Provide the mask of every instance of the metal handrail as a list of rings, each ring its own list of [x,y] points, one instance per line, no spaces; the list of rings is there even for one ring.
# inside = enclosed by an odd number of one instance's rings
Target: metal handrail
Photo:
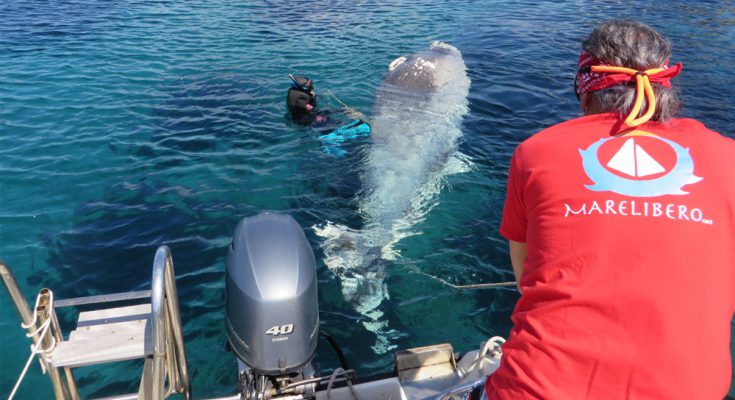
[[[10,269],[5,262],[0,260],[0,274],[4,285],[13,302],[16,309],[24,325],[29,326],[26,330],[30,333],[37,332],[38,325],[33,323],[33,315],[24,296],[20,290],[16,280]],[[78,395],[75,382],[70,369],[64,368],[67,382],[64,382],[59,370],[51,366],[44,357],[39,357],[40,361],[49,373],[54,393],[57,400],[70,399],[78,399]],[[38,333],[34,333],[31,338],[35,346],[48,338],[41,338]],[[51,321],[57,325],[53,328],[58,328],[58,321]],[[54,319],[55,315],[51,313]],[[54,336],[59,334],[57,332]]]
[[[174,364],[177,369],[176,379],[173,385],[177,392],[184,393],[187,400],[191,400],[191,391],[186,354],[185,353],[183,333],[176,285],[172,259],[169,251],[169,255],[167,262],[170,266],[170,273],[165,275],[165,284],[168,289],[167,300],[168,310],[176,354],[176,362]]]
[[[483,384],[486,378],[484,377],[477,380],[457,386],[446,391],[436,397],[436,400],[452,400],[459,399],[465,397],[458,397],[468,393],[477,386]]]
[[[160,246],[156,251],[153,268],[151,288],[152,328],[153,355],[151,388],[153,388],[152,399],[157,400],[164,398],[166,339],[166,332],[172,333],[174,354],[168,354],[175,359],[174,365],[178,368],[172,370],[169,378],[172,391],[183,393],[187,400],[191,400],[191,388],[183,340],[182,328],[171,252],[168,246]],[[168,327],[170,323],[170,331]]]
[[[26,300],[23,296],[19,288],[16,280],[10,269],[7,266],[4,261],[0,261],[0,276],[2,276],[3,282],[24,324],[30,324],[32,320],[32,314]]]
[[[63,341],[61,330],[55,310],[53,298],[51,290],[47,288],[43,288],[39,293],[41,301],[40,307],[46,308],[49,319],[51,319],[49,333],[57,344]],[[79,400],[80,397],[78,391],[72,369],[67,367],[63,368],[65,374],[68,394],[71,400]],[[40,323],[43,314],[38,314]]]
[[[182,393],[187,400],[191,400],[191,387],[183,339],[182,326],[171,251],[167,246],[161,246],[157,249],[154,260],[150,295],[151,303],[151,332],[153,347],[152,374],[149,378],[151,383],[150,399],[161,400],[172,392]],[[24,324],[29,326],[33,321],[33,315],[11,271],[4,262],[0,260],[0,276]],[[39,357],[41,361],[48,369],[57,400],[70,399],[78,399],[78,394],[71,369],[64,368],[66,375],[66,383],[62,377],[59,370],[50,365],[43,357]],[[92,299],[70,299],[58,306],[67,306],[141,298],[144,292],[137,292],[131,295],[122,294],[103,296],[96,296]],[[52,323],[51,335],[60,341],[61,337],[55,314],[51,312]],[[40,337],[37,333],[32,336],[34,344],[49,339]],[[169,375],[169,389],[164,388],[167,368]],[[28,327],[28,332],[36,332],[37,324]],[[43,307],[53,311],[54,304],[44,304]],[[48,289],[44,289],[40,294],[49,293]],[[167,338],[173,339],[172,343]]]

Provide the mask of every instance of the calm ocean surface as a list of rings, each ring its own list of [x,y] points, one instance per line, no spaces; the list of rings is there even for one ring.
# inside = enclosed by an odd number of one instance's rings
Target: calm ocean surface
[[[376,340],[352,305],[343,299],[337,280],[321,260],[321,240],[311,227],[328,220],[359,227],[358,197],[362,156],[371,143],[366,137],[347,144],[347,157],[339,158],[323,153],[315,131],[295,126],[284,117],[288,73],[308,74],[322,94],[328,89],[341,100],[369,115],[375,93],[390,60],[422,49],[438,38],[462,50],[471,80],[470,107],[459,148],[474,164],[472,171],[448,176],[432,210],[416,229],[424,233],[404,239],[395,246],[403,256],[387,263],[390,298],[379,306],[390,328],[388,342],[402,348],[450,341],[459,352],[474,349],[488,336],[507,335],[511,327],[509,316],[518,297],[513,289],[457,291],[425,275],[429,274],[457,284],[513,280],[505,243],[497,233],[507,167],[513,147],[539,129],[579,115],[571,85],[581,40],[601,19],[636,18],[662,31],[674,43],[674,62],[684,62],[684,72],[675,80],[685,102],[684,115],[697,118],[716,131],[735,136],[735,5],[731,2],[671,2],[501,1],[410,2],[400,3],[321,1],[299,6],[288,2],[235,1],[0,1],[0,257],[12,267],[30,303],[40,287],[51,287],[58,298],[146,289],[156,246],[167,243],[173,252],[194,394],[197,398],[230,395],[236,386],[236,360],[224,348],[223,310],[225,249],[238,219],[266,210],[291,213],[305,230],[317,256],[322,326],[342,344],[361,377],[392,369],[392,354],[376,354],[369,345]],[[30,352],[7,294],[0,294],[0,396],[7,397]],[[77,376],[84,396],[103,396],[136,391],[140,363],[131,362],[132,371],[108,367],[79,369]],[[49,381],[34,363],[17,399],[52,398]],[[321,342],[317,360],[326,370],[338,365],[332,351]],[[333,97],[323,96],[322,106],[340,106]],[[69,324],[75,315],[61,313],[62,324]]]

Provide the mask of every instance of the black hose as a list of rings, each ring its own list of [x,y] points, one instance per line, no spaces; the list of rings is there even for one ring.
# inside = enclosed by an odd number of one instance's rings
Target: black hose
[[[328,341],[335,351],[340,361],[341,365],[344,370],[349,370],[351,369],[348,364],[347,360],[342,350],[333,337],[324,331],[320,331],[320,336],[324,337]]]

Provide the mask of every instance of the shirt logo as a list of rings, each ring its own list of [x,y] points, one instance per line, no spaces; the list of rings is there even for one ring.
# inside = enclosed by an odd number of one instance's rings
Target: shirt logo
[[[608,191],[632,197],[653,197],[665,195],[684,195],[689,193],[681,189],[686,185],[699,182],[703,179],[694,175],[694,164],[688,149],[672,141],[645,131],[636,130],[622,136],[600,139],[584,150],[579,150],[583,160],[583,167],[586,174],[595,184],[584,186],[591,191]]]

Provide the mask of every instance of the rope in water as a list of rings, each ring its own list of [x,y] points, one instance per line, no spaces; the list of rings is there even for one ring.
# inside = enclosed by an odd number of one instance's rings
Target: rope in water
[[[366,118],[364,114],[345,103],[336,96],[330,89],[325,89],[326,93],[336,100],[339,103],[346,109],[351,116],[353,118],[360,119],[364,119]]]
[[[421,272],[421,274],[425,275],[446,285],[456,289],[486,289],[502,287],[508,287],[517,285],[515,281],[506,282],[486,283],[475,284],[463,285],[457,285],[453,284],[435,276]]]

